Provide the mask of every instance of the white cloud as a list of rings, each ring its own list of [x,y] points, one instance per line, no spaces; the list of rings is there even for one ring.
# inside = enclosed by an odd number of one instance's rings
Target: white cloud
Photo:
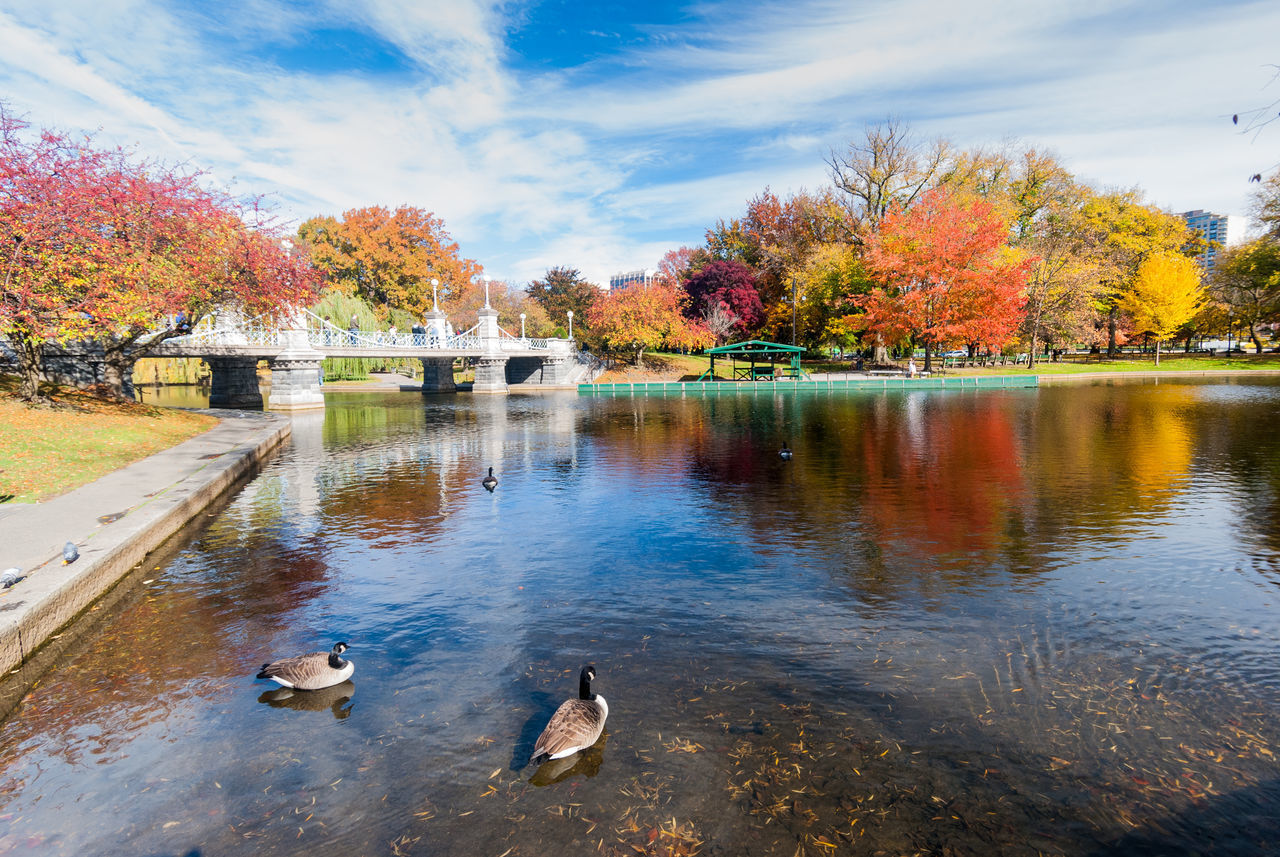
[[[598,282],[617,270],[652,266],[667,248],[698,241],[715,219],[735,217],[766,184],[781,194],[826,182],[825,154],[888,115],[901,116],[925,136],[942,134],[965,146],[997,143],[1008,136],[1057,151],[1071,170],[1102,185],[1142,185],[1152,201],[1175,210],[1199,207],[1236,215],[1244,210],[1245,176],[1276,164],[1276,134],[1255,141],[1232,132],[1227,116],[1255,104],[1277,56],[1270,34],[1280,31],[1280,7],[1262,3],[1174,10],[1149,1],[1036,4],[999,0],[967,5],[918,0],[697,6],[685,26],[650,28],[648,40],[575,69],[534,75],[514,71],[502,6],[466,0],[445,4],[400,0],[330,1],[302,11],[266,0],[238,0],[223,18],[153,0],[74,0],[43,5],[0,1],[0,93],[38,124],[103,129],[105,137],[171,160],[187,160],[246,191],[273,192],[295,219],[366,205],[420,204],[443,218],[466,254],[513,281],[532,279],[553,265],[573,265]],[[408,66],[402,75],[292,71],[274,66],[259,47],[302,41],[311,26],[365,31],[400,50]]]

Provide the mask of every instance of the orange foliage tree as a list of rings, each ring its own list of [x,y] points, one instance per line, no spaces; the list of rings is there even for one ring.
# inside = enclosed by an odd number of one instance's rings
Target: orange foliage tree
[[[390,306],[419,317],[432,308],[432,278],[440,280],[439,299],[451,311],[451,301],[463,292],[470,279],[483,271],[477,262],[462,257],[441,219],[421,208],[403,205],[392,211],[379,205],[346,211],[341,218],[317,217],[305,221],[298,230],[299,240],[309,247],[315,265],[326,273],[329,286],[364,299],[385,317]]]
[[[960,200],[941,188],[926,193],[912,208],[891,210],[867,241],[864,261],[868,274],[879,286],[853,299],[867,311],[863,322],[867,328],[889,342],[910,339],[925,346],[925,371],[931,369],[931,356],[938,346],[959,341],[999,348],[1012,339],[1021,318],[1029,259],[1017,259],[1007,250],[1008,225],[986,201]]]
[[[594,337],[608,350],[635,352],[636,365],[642,365],[644,351],[665,345],[676,348],[704,347],[713,343],[713,337],[704,327],[684,317],[682,310],[688,299],[683,290],[673,283],[661,279],[647,286],[637,286],[613,292],[597,300],[588,312],[587,321]]]

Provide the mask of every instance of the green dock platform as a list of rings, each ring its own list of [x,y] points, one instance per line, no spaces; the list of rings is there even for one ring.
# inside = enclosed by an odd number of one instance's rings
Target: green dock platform
[[[803,380],[751,381],[645,382],[601,384],[582,384],[578,386],[578,394],[597,395],[648,394],[720,394],[798,392],[963,389],[1027,388],[1039,386],[1039,376],[975,376],[914,378],[887,376],[829,379],[820,377]]]

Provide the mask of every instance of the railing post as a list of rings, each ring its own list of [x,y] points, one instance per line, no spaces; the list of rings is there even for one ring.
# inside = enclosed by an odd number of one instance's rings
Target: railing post
[[[427,346],[435,348],[442,348],[446,347],[447,338],[449,334],[446,315],[443,311],[437,309],[426,313]]]

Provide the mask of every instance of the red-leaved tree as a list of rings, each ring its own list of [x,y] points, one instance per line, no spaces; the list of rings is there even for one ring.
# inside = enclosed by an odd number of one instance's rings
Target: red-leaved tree
[[[703,318],[709,310],[722,306],[735,317],[734,328],[739,334],[746,335],[756,331],[764,321],[765,311],[758,291],[754,272],[747,265],[733,261],[715,261],[707,265],[688,279],[683,285],[690,299],[685,308],[685,314],[694,320]]]
[[[314,292],[315,274],[304,256],[290,253],[282,241],[285,233],[254,203],[244,204],[201,185],[200,176],[136,158],[124,150],[97,148],[92,141],[45,129],[29,140],[26,125],[0,106],[0,326],[19,360],[22,398],[38,401],[44,349],[51,343],[98,342],[105,356],[105,384],[110,392],[122,396],[134,361],[156,345],[180,332],[175,320],[180,312],[188,324],[215,308],[233,308],[250,315],[280,316],[305,303]]]
[[[912,339],[926,348],[925,371],[931,370],[931,355],[941,344],[964,342],[999,348],[1011,340],[1021,318],[1029,260],[1014,258],[1007,247],[1008,225],[986,201],[958,199],[940,188],[924,194],[912,208],[891,210],[867,241],[864,262],[870,277],[880,285],[868,294],[850,297],[865,308],[864,325],[887,342]]]

